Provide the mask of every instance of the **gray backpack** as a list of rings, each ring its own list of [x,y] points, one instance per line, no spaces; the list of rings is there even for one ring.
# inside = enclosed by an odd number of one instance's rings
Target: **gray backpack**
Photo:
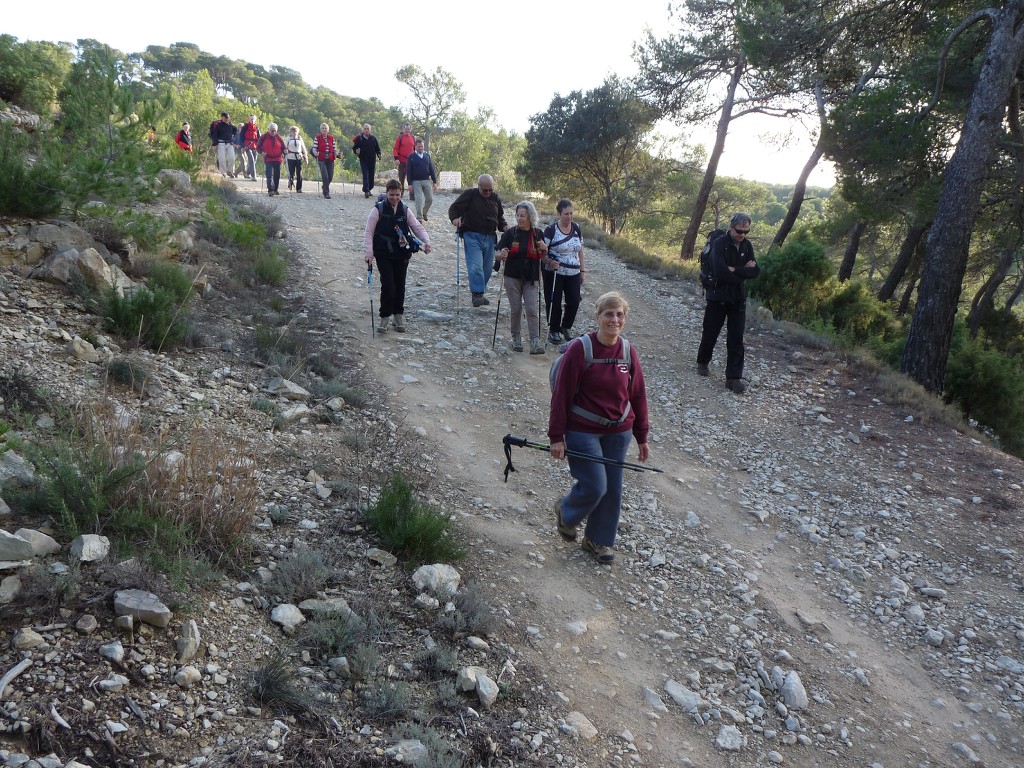
[[[549,370],[549,386],[553,393],[556,384],[561,362],[570,345],[578,342],[582,343],[586,368],[593,364],[607,364],[626,365],[629,373],[629,380],[627,391],[631,390],[632,379],[631,350],[629,341],[622,337],[622,357],[595,359],[593,352],[593,344],[589,334],[583,334],[575,339],[562,345],[559,349],[559,353],[553,361]],[[628,399],[621,417],[613,421],[586,410],[574,403],[570,409],[576,415],[607,428],[620,426],[626,420],[631,409],[631,404]]]

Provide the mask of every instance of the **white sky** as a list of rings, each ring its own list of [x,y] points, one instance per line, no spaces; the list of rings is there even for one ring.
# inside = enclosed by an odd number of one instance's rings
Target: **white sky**
[[[250,1],[242,4],[90,2],[53,0],[41,6],[22,2],[5,4],[0,31],[24,40],[71,41],[90,37],[125,52],[139,52],[148,46],[190,42],[207,52],[266,66],[281,65],[298,71],[309,84],[326,86],[343,95],[379,99],[387,106],[407,103],[409,90],[393,78],[396,69],[412,62],[429,71],[441,65],[464,85],[471,114],[479,104],[493,108],[499,125],[522,134],[529,128],[529,116],[546,110],[554,94],[595,88],[611,73],[627,76],[636,73],[631,50],[649,27],[659,36],[669,32],[668,0],[634,0],[619,4],[577,0],[517,0],[513,3],[438,0],[418,4],[372,1],[336,3]],[[766,133],[786,131],[782,121],[766,120],[761,125],[746,117],[734,123],[719,168],[719,174],[792,185],[812,148],[804,128],[794,125],[798,139],[783,149],[771,141]],[[822,163],[810,183],[829,186],[833,181],[831,169]],[[709,144],[712,127],[698,127],[689,141]],[[395,22],[399,7],[407,21]],[[323,17],[315,16],[314,8],[323,8]]]

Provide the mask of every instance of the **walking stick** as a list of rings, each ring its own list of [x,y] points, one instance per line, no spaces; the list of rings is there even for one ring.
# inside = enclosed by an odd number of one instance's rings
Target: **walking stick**
[[[368,283],[370,300],[371,314],[370,316],[371,320],[371,337],[375,340],[375,331],[374,308],[373,297],[372,276],[373,274],[372,263],[368,263]]]
[[[498,318],[500,313],[501,296],[502,296],[503,279],[501,279],[500,268],[499,266],[499,292],[496,311],[494,328],[494,332],[492,336],[492,350],[494,349],[496,341],[496,335],[498,322]]]
[[[556,290],[558,275],[558,271],[554,270],[551,293],[549,297],[546,322],[548,327],[548,333],[551,334],[551,325],[550,323],[551,309],[554,302],[554,298],[556,294]]]
[[[663,470],[653,467],[605,458],[566,449],[565,455],[608,466],[615,466],[639,472],[648,472],[663,473]],[[505,482],[507,482],[508,473],[518,471],[512,466],[511,455],[511,446],[532,448],[546,452],[550,452],[550,446],[530,441],[524,438],[515,436],[511,434],[506,434],[503,439],[506,464],[504,471]]]
[[[457,318],[461,320],[461,238],[458,230],[456,230],[456,242],[457,246],[456,263],[457,291],[456,295],[457,309]]]

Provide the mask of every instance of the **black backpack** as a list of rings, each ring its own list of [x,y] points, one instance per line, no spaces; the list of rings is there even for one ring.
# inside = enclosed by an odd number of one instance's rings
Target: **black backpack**
[[[718,228],[708,233],[705,244],[702,249],[700,259],[700,282],[705,291],[713,289],[717,286],[717,281],[714,275],[711,259],[712,250],[715,242],[721,237],[727,234],[729,230],[722,228]]]

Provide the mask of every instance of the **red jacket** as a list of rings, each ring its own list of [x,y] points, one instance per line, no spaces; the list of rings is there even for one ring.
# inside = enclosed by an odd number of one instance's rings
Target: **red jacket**
[[[278,133],[270,134],[263,134],[258,143],[256,149],[264,155],[264,163],[275,162],[279,163],[282,162],[285,149],[285,143]]]
[[[184,128],[176,134],[175,139],[176,144],[184,151],[193,151],[190,134],[185,133]]]
[[[401,163],[406,163],[409,156],[415,149],[416,138],[411,134],[407,135],[403,133],[396,138],[393,150],[393,157]]]
[[[248,149],[257,149],[261,134],[259,127],[255,124],[247,122],[239,129],[241,134],[241,146]]]
[[[314,138],[311,149],[311,154],[319,160],[329,161],[333,161],[337,159],[337,148],[334,135],[329,134],[325,135],[319,132]]]

